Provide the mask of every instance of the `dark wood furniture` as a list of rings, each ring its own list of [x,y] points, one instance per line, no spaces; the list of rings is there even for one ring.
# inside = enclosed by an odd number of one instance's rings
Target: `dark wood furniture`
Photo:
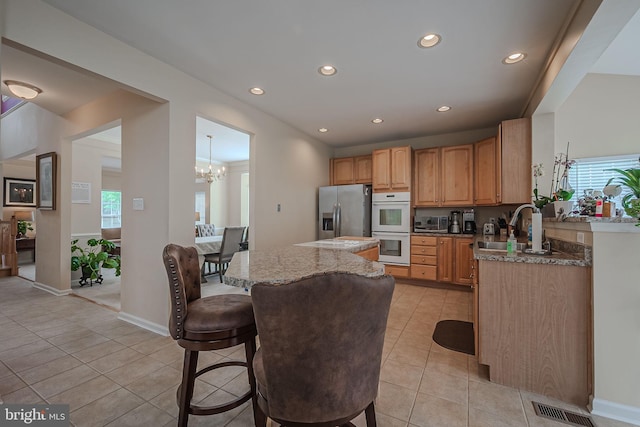
[[[178,426],[187,427],[189,414],[198,415],[208,415],[221,413],[237,407],[251,399],[253,400],[254,416],[257,407],[256,396],[256,384],[253,369],[253,358],[256,351],[256,338],[257,332],[251,299],[248,295],[225,294],[201,298],[200,268],[197,250],[192,247],[186,247],[170,244],[163,250],[163,258],[169,281],[171,304],[171,312],[169,328],[172,337],[185,349],[182,380],[177,392],[177,397],[179,409]],[[195,378],[212,370],[230,366],[242,366],[247,368],[248,374],[249,391],[233,400],[219,405],[207,407],[197,406],[191,403],[193,395]],[[244,343],[246,361],[228,361],[207,366],[197,371],[198,357],[200,351],[218,350],[235,346]]]
[[[36,241],[36,238],[20,238],[16,239],[16,252],[31,251],[32,253],[32,261],[35,262],[36,260],[36,253],[35,249]]]

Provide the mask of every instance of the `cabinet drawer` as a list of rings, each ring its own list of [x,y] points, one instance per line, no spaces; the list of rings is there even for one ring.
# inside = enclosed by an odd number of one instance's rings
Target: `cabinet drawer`
[[[418,245],[435,246],[437,243],[437,237],[433,236],[420,236],[412,235],[411,238],[411,245]]]
[[[428,280],[436,280],[437,276],[436,266],[419,265],[415,265],[411,264],[411,277],[414,278]]]
[[[402,266],[390,265],[385,264],[385,274],[393,275],[395,277],[409,277],[409,267]]]
[[[418,255],[435,256],[437,252],[437,249],[435,245],[433,246],[416,246],[412,245],[411,248],[411,255]]]
[[[434,266],[437,265],[437,258],[434,254],[433,256],[427,255],[411,255],[411,264],[430,265]]]

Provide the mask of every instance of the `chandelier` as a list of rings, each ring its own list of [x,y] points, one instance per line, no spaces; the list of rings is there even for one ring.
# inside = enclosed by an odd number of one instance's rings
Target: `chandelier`
[[[196,178],[201,178],[205,179],[207,183],[211,184],[212,182],[221,181],[226,175],[226,170],[224,166],[220,169],[219,167],[215,172],[212,164],[212,135],[206,135],[209,139],[209,145],[210,151],[208,171],[206,171],[203,169],[198,170],[198,166],[195,166]]]

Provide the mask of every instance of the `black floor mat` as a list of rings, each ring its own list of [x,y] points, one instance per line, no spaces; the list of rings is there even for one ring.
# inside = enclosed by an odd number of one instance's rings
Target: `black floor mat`
[[[474,342],[474,336],[473,323],[464,321],[454,320],[443,320],[437,323],[433,335],[433,340],[438,344],[448,349],[472,355],[475,355]]]

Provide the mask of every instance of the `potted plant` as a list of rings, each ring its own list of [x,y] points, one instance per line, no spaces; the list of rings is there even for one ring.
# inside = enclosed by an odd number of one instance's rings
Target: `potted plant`
[[[17,238],[21,238],[25,236],[26,236],[27,230],[32,231],[34,227],[31,227],[31,223],[24,220],[18,220],[17,223]]]
[[[120,277],[120,255],[110,256],[109,252],[116,248],[114,243],[105,239],[89,239],[87,242],[87,247],[81,247],[77,245],[78,239],[71,240],[71,250],[72,254],[71,261],[71,267],[72,271],[76,271],[80,269],[82,273],[82,277],[80,281],[80,285],[91,284],[95,281],[100,284],[103,280],[101,273],[101,268],[112,268],[116,270],[115,275]]]
[[[534,197],[533,203],[544,213],[548,210],[544,209],[547,205],[553,205],[552,213],[544,216],[553,216],[557,217],[562,214],[567,215],[571,212],[574,204],[571,200],[574,194],[575,190],[570,186],[568,177],[570,168],[575,164],[575,160],[570,160],[568,156],[569,148],[568,142],[566,153],[561,153],[555,156],[554,164],[551,183],[551,188],[549,196],[540,195],[538,191],[538,182],[537,178],[544,175],[543,164],[537,164],[533,165],[533,174],[535,182],[535,187],[533,191]]]
[[[631,168],[626,170],[618,169],[610,169],[620,175],[610,179],[607,183],[608,186],[613,182],[630,191],[622,197],[622,205],[627,215],[628,215],[639,220],[636,226],[640,226],[640,168]]]

